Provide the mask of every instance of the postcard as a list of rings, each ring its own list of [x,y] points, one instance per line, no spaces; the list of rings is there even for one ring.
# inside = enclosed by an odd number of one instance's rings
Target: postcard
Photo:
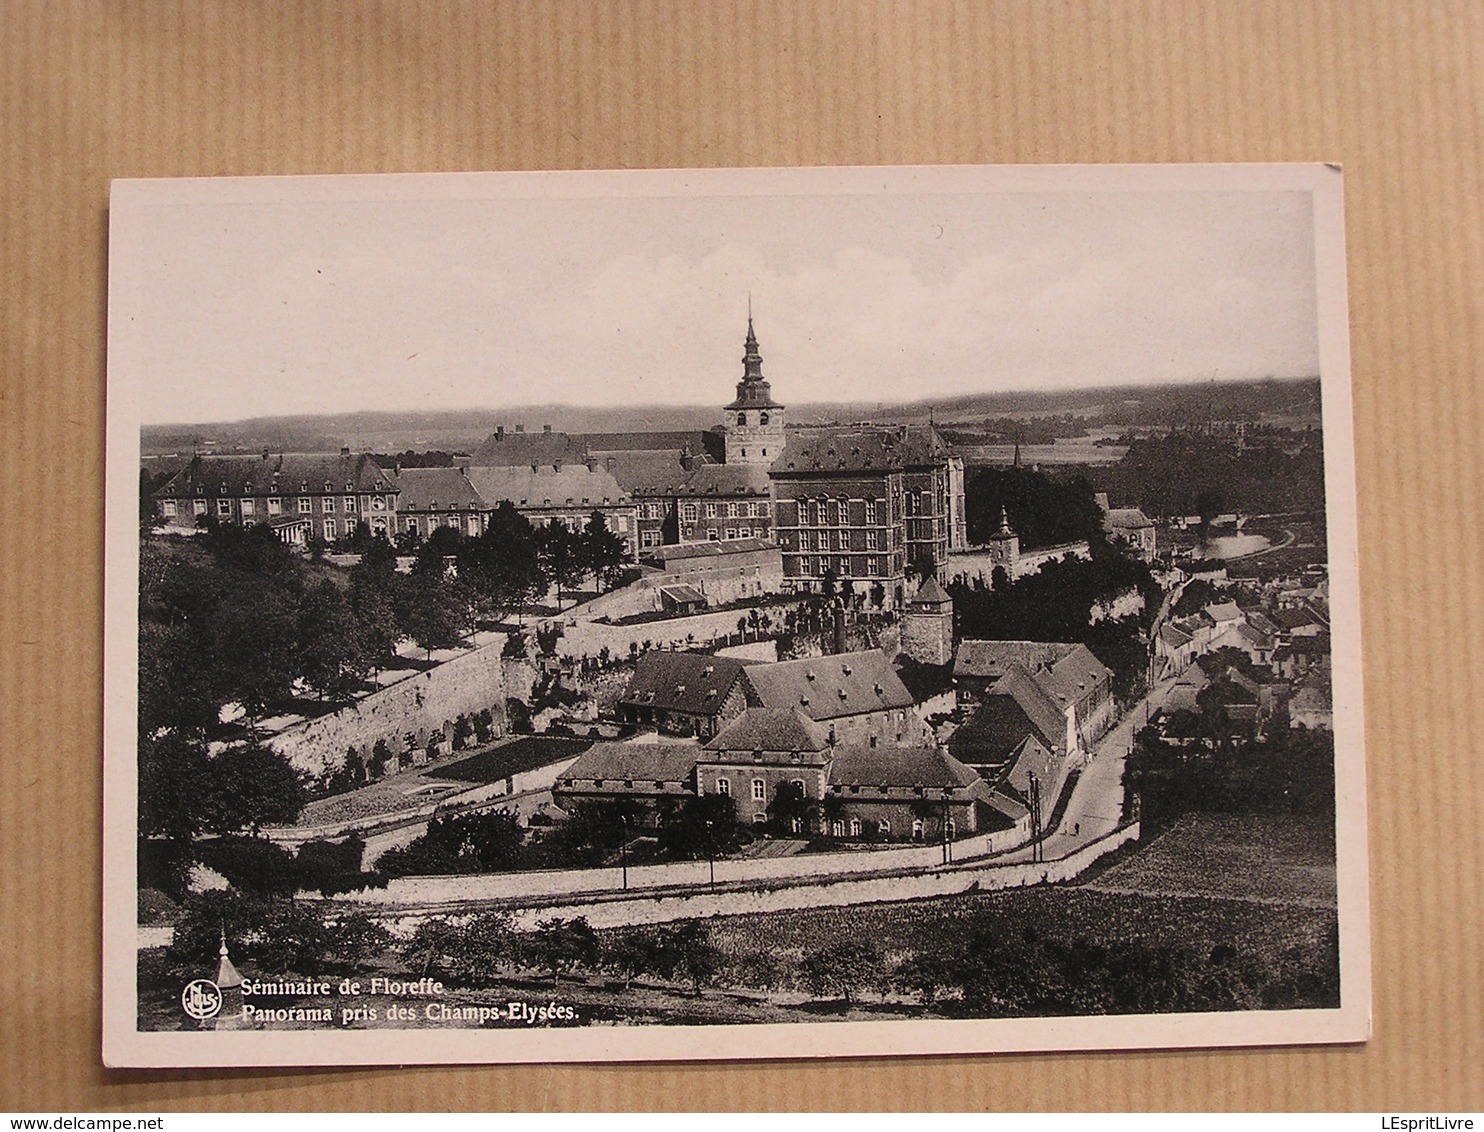
[[[112,1067],[283,1066],[817,1057],[1359,1042],[1370,1027],[1361,655],[1341,176],[1332,165],[771,169],[115,181],[109,259],[103,1058]]]

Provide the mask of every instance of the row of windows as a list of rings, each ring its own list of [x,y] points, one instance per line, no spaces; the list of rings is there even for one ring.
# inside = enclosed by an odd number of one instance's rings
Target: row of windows
[[[708,541],[714,541],[735,540],[741,538],[766,537],[766,528],[760,527],[755,528],[747,527],[728,527],[724,529],[715,529],[691,528],[688,532],[692,538],[697,538],[701,533],[705,533]]]
[[[380,511],[395,507],[393,497],[373,496],[366,499],[369,509]],[[244,516],[254,515],[257,511],[258,499],[251,497],[236,499],[240,513]],[[264,502],[266,515],[277,515],[284,513],[284,500],[279,497],[268,497]],[[181,514],[183,501],[167,499],[162,501],[164,516],[172,518]],[[355,513],[360,509],[357,495],[341,496],[341,507],[344,512]],[[224,518],[232,513],[233,498],[217,498],[216,513]],[[313,512],[313,496],[299,496],[296,505],[298,514],[309,514]],[[336,512],[336,497],[324,495],[321,499],[321,510],[326,513]],[[197,498],[191,501],[193,514],[199,516],[207,513],[208,507],[206,500]]]
[[[849,500],[822,498],[816,499],[802,499],[797,501],[799,526],[842,526],[851,524]],[[881,525],[887,523],[887,505],[885,500],[866,499],[864,503],[862,523],[866,525]]]
[[[767,789],[765,780],[760,778],[753,778],[750,785],[752,801],[767,801]],[[721,776],[716,779],[716,794],[730,797],[732,793],[732,785],[729,777]],[[807,796],[807,789],[803,779],[795,779],[791,783]]]
[[[864,831],[864,823],[859,817],[847,819],[836,819],[828,823],[830,834],[836,837],[861,837]],[[889,819],[876,819],[874,823],[878,836],[885,838],[891,836],[891,827]],[[914,840],[922,840],[925,830],[924,822],[916,818],[911,825],[911,835]],[[804,832],[805,824],[802,818],[796,817],[791,820],[792,833],[799,834]],[[956,823],[949,818],[944,829],[947,839],[952,840],[956,835]],[[822,817],[813,822],[817,832],[824,833],[827,823]],[[753,813],[753,824],[764,824],[767,819],[766,813]]]
[[[726,503],[708,502],[703,504],[691,503],[680,504],[680,516],[683,521],[695,521],[704,515],[705,518],[733,518],[750,517],[754,518],[767,516],[767,503],[755,502],[730,502]],[[645,517],[650,518],[663,518],[662,504],[645,503]]]
[[[796,576],[808,577],[822,576],[827,572],[832,571],[839,577],[843,578],[855,576],[874,577],[881,576],[880,559],[874,555],[864,558],[864,568],[860,575],[856,575],[852,557],[843,555],[837,558],[822,556],[817,559],[806,554],[797,559],[798,564]]]
[[[872,527],[854,538],[852,532],[838,530],[832,531],[800,531],[795,538],[794,532],[785,532],[782,537],[783,546],[787,549],[830,551],[859,550],[881,550],[881,531]]]

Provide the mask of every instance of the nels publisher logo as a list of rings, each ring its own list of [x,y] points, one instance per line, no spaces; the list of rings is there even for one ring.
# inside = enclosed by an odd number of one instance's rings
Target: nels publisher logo
[[[181,998],[182,1006],[186,1014],[195,1020],[202,1021],[215,1017],[221,1009],[223,999],[221,991],[216,983],[208,979],[195,979],[184,987]]]

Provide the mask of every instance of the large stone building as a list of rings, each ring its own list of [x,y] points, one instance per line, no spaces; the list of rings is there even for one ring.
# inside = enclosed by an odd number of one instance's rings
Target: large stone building
[[[953,677],[959,703],[970,706],[983,700],[1012,671],[1028,674],[1063,718],[1066,750],[1087,751],[1107,730],[1113,721],[1114,704],[1111,689],[1112,674],[1084,645],[1053,642],[961,640],[955,659]]]
[[[241,524],[268,523],[287,543],[302,545],[316,535],[330,542],[352,533],[362,521],[373,533],[392,534],[397,528],[400,486],[396,472],[382,468],[367,454],[354,454],[344,447],[339,454],[277,454],[196,456],[153,494],[159,515],[168,529],[194,529],[206,515],[220,522]]]
[[[850,582],[853,592],[878,596],[886,606],[898,608],[905,602],[907,570],[925,571],[945,581],[949,550],[963,544],[963,466],[933,426],[871,426],[795,431],[781,457],[769,468],[775,504],[775,530],[784,555],[785,576],[794,591],[818,591],[827,577]]]

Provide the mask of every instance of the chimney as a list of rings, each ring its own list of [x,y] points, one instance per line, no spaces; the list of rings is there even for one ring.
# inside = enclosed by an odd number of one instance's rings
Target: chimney
[[[496,438],[503,438],[505,431],[505,425],[498,425],[496,429]]]
[[[552,433],[552,424],[543,424],[543,433]]]
[[[614,471],[616,464],[616,458],[611,456],[607,457],[605,462],[607,471],[611,473]]]
[[[342,446],[339,454],[343,457],[348,457],[350,454],[350,446]]]

